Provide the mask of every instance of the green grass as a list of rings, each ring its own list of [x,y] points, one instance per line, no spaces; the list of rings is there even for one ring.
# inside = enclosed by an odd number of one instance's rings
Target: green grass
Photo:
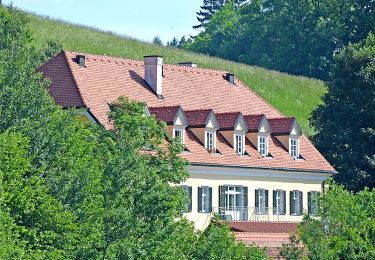
[[[42,46],[49,40],[53,40],[60,43],[65,50],[77,51],[98,54],[104,54],[112,56],[124,57],[142,60],[144,55],[158,54],[163,56],[166,63],[174,64],[179,62],[192,61],[198,64],[199,67],[218,69],[233,72],[237,77],[285,115],[288,116],[295,116],[299,121],[306,135],[311,135],[314,131],[309,127],[308,120],[313,109],[321,102],[320,97],[326,92],[326,86],[322,81],[304,77],[290,75],[253,66],[242,64],[174,48],[155,45],[112,33],[103,31],[97,29],[68,23],[61,21],[29,14],[30,20],[30,27],[33,34],[34,44],[38,47]],[[248,104],[251,106],[251,99]]]

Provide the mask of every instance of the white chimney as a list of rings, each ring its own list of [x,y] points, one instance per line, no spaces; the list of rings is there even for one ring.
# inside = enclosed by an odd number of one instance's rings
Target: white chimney
[[[153,55],[151,56],[144,56],[145,79],[145,80],[148,85],[149,85],[159,98],[162,98],[162,88],[163,66],[163,57],[161,56]]]

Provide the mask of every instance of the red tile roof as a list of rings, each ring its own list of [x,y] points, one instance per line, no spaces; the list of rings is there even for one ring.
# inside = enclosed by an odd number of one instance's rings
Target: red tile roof
[[[192,110],[184,111],[188,122],[189,127],[205,127],[207,121],[209,116],[212,112],[212,109],[203,109],[198,110]]]
[[[283,222],[249,221],[236,221],[234,222],[229,222],[230,227],[232,231],[237,232],[243,232],[264,233],[292,233],[296,232],[298,223],[296,222]]]
[[[154,115],[157,120],[163,121],[167,123],[169,125],[173,124],[174,122],[175,117],[180,107],[181,106],[171,106],[169,107],[151,107],[149,108],[149,112],[153,115]]]
[[[279,118],[269,119],[269,123],[271,127],[273,135],[288,135],[290,132],[295,119],[294,117],[290,118]]]
[[[231,85],[225,78],[226,72],[214,70],[178,66],[165,64],[163,68],[162,99],[158,98],[144,81],[144,68],[143,61],[136,61],[127,59],[85,54],[85,67],[81,67],[76,63],[75,58],[79,53],[65,51],[56,56],[40,68],[44,75],[52,79],[52,84],[49,90],[57,104],[67,107],[85,106],[98,121],[107,128],[111,127],[108,121],[109,103],[113,102],[121,96],[125,96],[130,99],[144,102],[150,107],[176,107],[181,106],[184,111],[190,127],[200,127],[204,126],[211,111],[217,114],[238,111],[245,115],[255,115],[264,114],[268,119],[277,118],[283,118],[272,125],[276,132],[283,132],[283,123],[277,124],[288,120],[279,112],[240,81],[236,78],[236,85]],[[218,134],[217,147],[221,155],[211,155],[190,131],[186,131],[185,145],[190,152],[180,155],[193,164],[221,165],[226,166],[270,168],[334,172],[333,168],[322,156],[305,136],[300,137],[300,152],[304,160],[294,160],[276,138],[271,135],[269,146],[269,150],[273,157],[272,159],[266,159],[259,155],[256,149],[247,141],[245,148],[248,156],[238,156],[222,135]],[[261,116],[257,116],[253,121],[248,121],[249,129],[254,129]],[[163,114],[166,120],[170,122],[172,118]]]
[[[236,122],[241,113],[239,112],[230,112],[228,113],[219,113],[215,114],[220,126],[220,130],[233,130]]]
[[[249,132],[257,132],[260,124],[261,123],[264,116],[266,116],[263,114],[259,114],[261,115],[245,115],[244,118],[247,124],[247,125]]]

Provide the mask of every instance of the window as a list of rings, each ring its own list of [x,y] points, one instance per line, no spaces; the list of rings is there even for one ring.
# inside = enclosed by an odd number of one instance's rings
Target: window
[[[202,187],[198,187],[198,212],[203,212],[203,213],[207,212],[207,213],[212,211],[212,189],[211,187],[203,186]]]
[[[274,190],[273,193],[273,214],[276,215],[284,215],[286,212],[286,202],[285,204],[286,196],[286,192],[283,190]]]
[[[290,191],[290,214],[293,215],[302,215],[303,205],[303,194],[301,191],[293,190],[295,191]]]
[[[241,220],[248,220],[248,187],[244,186],[227,185],[225,186],[219,186],[219,214],[221,218],[232,221]]]
[[[268,214],[268,190],[262,189],[259,189],[255,190],[255,203],[256,213],[260,215]]]
[[[269,139],[265,136],[259,136],[258,150],[261,155],[263,156],[267,156],[268,154],[268,144],[267,139]]]
[[[319,198],[320,193],[316,191],[310,191],[312,192],[308,192],[308,214],[311,215],[315,215],[317,214]]]
[[[185,192],[188,198],[188,202],[184,211],[184,213],[187,213],[192,211],[192,187],[190,186],[183,185],[181,186],[182,188]]]
[[[236,134],[235,137],[235,143],[236,153],[239,155],[243,155],[244,153],[244,135],[242,134]]]
[[[215,143],[214,136],[214,132],[210,131],[206,131],[206,149],[211,152],[215,150]]]
[[[299,148],[298,139],[291,138],[290,141],[290,153],[292,157],[296,159],[297,158],[299,157]]]
[[[185,143],[183,141],[183,130],[181,129],[174,129],[174,138],[178,138],[180,140],[181,144]]]

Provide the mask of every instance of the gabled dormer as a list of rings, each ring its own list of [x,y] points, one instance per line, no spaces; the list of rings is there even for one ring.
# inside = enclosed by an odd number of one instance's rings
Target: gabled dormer
[[[271,119],[269,120],[272,131],[272,133],[288,151],[291,156],[295,159],[300,158],[300,149],[299,140],[302,134],[302,130],[299,124],[295,118],[277,118],[275,119]]]
[[[201,142],[204,146],[209,152],[216,152],[217,147],[216,146],[216,133],[220,126],[218,121],[212,109],[205,109],[203,110],[195,110],[185,111],[186,116],[189,129]]]
[[[261,114],[262,115],[248,115],[244,116],[248,128],[248,132],[246,135],[247,137],[250,141],[256,148],[260,154],[264,157],[268,157],[269,155],[269,137],[271,133],[271,128],[269,123],[265,115]]]
[[[185,142],[185,129],[187,126],[187,120],[184,112],[181,106],[171,106],[169,107],[152,107],[148,109],[149,113],[150,114],[154,115],[157,120],[159,121],[163,121],[167,123],[167,134],[172,138],[179,138],[180,141],[183,145]]]
[[[245,135],[248,130],[247,125],[241,112],[232,112],[230,113],[224,113],[216,114],[220,127],[220,132],[224,137],[231,145],[238,155],[245,155],[245,140],[246,136]]]

